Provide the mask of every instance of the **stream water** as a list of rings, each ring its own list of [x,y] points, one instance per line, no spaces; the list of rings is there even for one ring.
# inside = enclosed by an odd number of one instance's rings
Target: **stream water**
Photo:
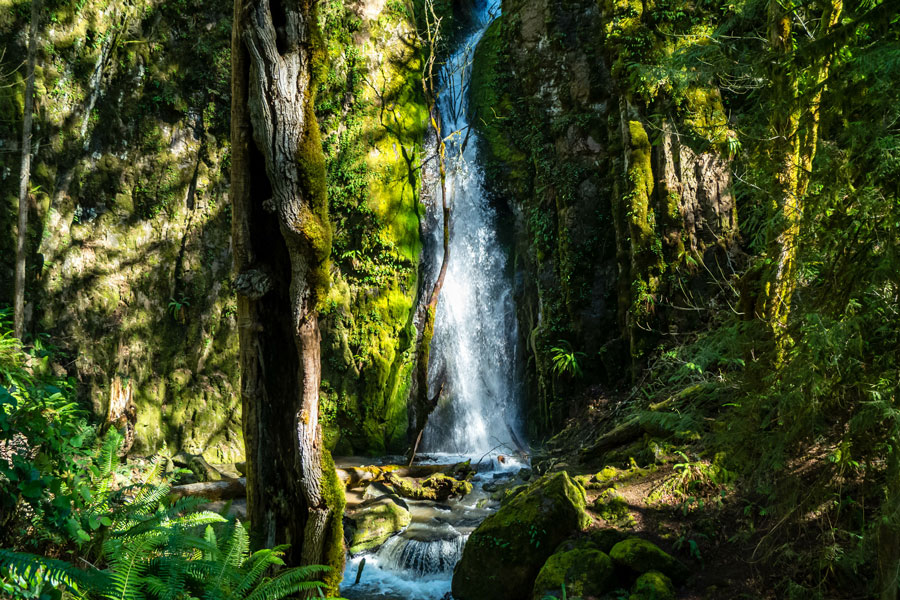
[[[420,448],[431,460],[446,464],[471,459],[478,471],[473,480],[474,490],[463,498],[442,504],[408,501],[412,523],[372,553],[349,558],[341,592],[349,600],[438,600],[449,596],[452,573],[469,533],[497,506],[483,486],[511,476],[524,465],[510,458],[521,436],[520,391],[517,374],[517,329],[512,278],[505,251],[498,238],[497,216],[484,191],[484,174],[477,157],[477,134],[468,124],[468,87],[474,50],[493,18],[500,12],[497,0],[475,0],[470,25],[439,74],[439,102],[446,145],[446,187],[452,208],[448,272],[438,302],[432,350],[432,380],[442,371],[446,380],[441,401],[429,420]],[[443,226],[433,227],[433,248],[442,248]],[[432,268],[436,274],[440,268],[441,253],[434,253]],[[359,583],[355,583],[361,561],[366,560]],[[440,187],[432,194],[440,206]]]

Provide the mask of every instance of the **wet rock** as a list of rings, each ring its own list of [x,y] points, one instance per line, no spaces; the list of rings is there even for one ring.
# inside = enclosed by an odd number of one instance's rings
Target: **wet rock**
[[[670,579],[665,575],[657,571],[650,571],[641,575],[636,581],[632,589],[632,594],[628,600],[675,600],[676,597],[674,587]]]
[[[610,550],[610,556],[616,564],[636,574],[640,574],[652,571],[658,571],[677,581],[684,581],[689,576],[689,571],[685,565],[649,541],[640,538],[632,537],[618,543]]]
[[[345,536],[350,553],[355,554],[376,548],[384,543],[388,538],[401,531],[409,525],[411,521],[409,510],[395,499],[389,496],[384,496],[364,502],[356,509],[348,513],[345,520]]]
[[[522,467],[518,472],[517,476],[524,481],[528,481],[532,477],[533,473],[532,469],[527,467]]]
[[[423,480],[420,484],[414,480],[398,476],[393,473],[388,473],[385,477],[385,481],[392,486],[393,490],[402,497],[419,500],[425,500],[444,501],[451,497],[464,496],[472,491],[473,487],[468,481],[460,480],[441,473],[436,473]]]
[[[519,600],[530,597],[539,571],[556,547],[569,536],[585,528],[591,521],[585,510],[585,498],[583,490],[572,482],[567,473],[559,472],[538,479],[482,522],[469,538],[462,557],[455,570],[452,585],[453,596],[458,600]]]
[[[534,600],[542,600],[547,597],[563,598],[562,586],[565,584],[566,597],[598,596],[613,588],[614,570],[612,561],[608,555],[601,551],[589,547],[554,553],[541,569],[535,582],[532,596]]]

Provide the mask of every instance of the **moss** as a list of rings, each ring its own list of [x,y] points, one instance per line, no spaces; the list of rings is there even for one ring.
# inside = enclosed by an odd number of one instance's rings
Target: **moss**
[[[657,571],[649,571],[639,576],[636,581],[632,589],[632,594],[629,600],[675,600],[676,597],[674,587],[670,579],[665,575]]]
[[[441,473],[437,473],[428,477],[419,484],[411,479],[400,477],[389,472],[385,475],[385,481],[390,484],[399,495],[406,498],[421,500],[443,501],[451,497],[459,497],[464,496],[472,491],[472,484],[467,481],[462,481]]]
[[[327,591],[329,596],[338,596],[340,583],[342,579],[346,555],[344,544],[343,517],[346,506],[346,499],[343,485],[337,475],[332,457],[329,451],[322,449],[322,467],[324,476],[323,487],[323,499],[332,512],[326,526],[324,548],[324,563],[333,570],[325,574],[322,580],[328,587]]]
[[[683,92],[684,104],[685,122],[696,136],[716,146],[720,152],[727,152],[726,144],[728,139],[729,128],[720,93],[717,88],[693,86]]]
[[[592,503],[592,507],[606,523],[612,525],[623,528],[633,528],[636,522],[634,517],[631,513],[628,503],[622,496],[618,494],[614,488],[603,491]]]
[[[585,511],[585,499],[583,490],[572,482],[566,472],[558,472],[538,479],[482,522],[471,535],[453,577],[453,596],[469,600],[490,599],[496,600],[511,599],[520,600],[531,595],[534,580],[544,563],[563,540],[587,526],[591,520]]]
[[[685,565],[650,542],[640,538],[632,537],[618,543],[610,550],[610,557],[619,565],[637,574],[645,573],[649,571],[658,571],[665,574],[674,580],[681,581],[685,580],[689,574]]]
[[[564,584],[566,597],[599,596],[611,589],[614,578],[612,561],[608,555],[596,549],[576,549],[553,554],[542,567],[535,581],[532,597],[536,600],[542,600],[547,597],[562,597],[562,588]]]
[[[512,140],[507,130],[513,123],[515,112],[509,90],[504,88],[502,77],[505,44],[502,36],[503,20],[501,15],[489,26],[475,50],[470,81],[470,120],[483,138],[482,148],[486,150],[485,163],[489,171],[500,171],[512,189],[519,193],[524,192],[527,184],[527,156]]]
[[[347,544],[351,554],[356,554],[376,548],[382,544],[390,537],[407,527],[412,521],[408,510],[389,498],[383,498],[369,504],[362,506],[349,514],[347,518],[350,525]]]

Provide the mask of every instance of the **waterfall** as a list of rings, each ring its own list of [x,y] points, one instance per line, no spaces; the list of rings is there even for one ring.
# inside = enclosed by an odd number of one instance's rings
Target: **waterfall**
[[[477,161],[477,134],[468,124],[468,88],[474,50],[491,21],[499,12],[499,2],[481,0],[473,9],[475,25],[442,68],[439,77],[439,103],[446,146],[446,187],[451,206],[450,258],[446,277],[438,303],[432,347],[431,380],[438,371],[445,374],[444,395],[429,420],[423,439],[423,450],[477,456],[493,449],[508,454],[513,448],[510,431],[520,430],[519,386],[516,367],[517,327],[512,280],[506,254],[497,236],[497,216],[485,193],[484,173]],[[442,247],[443,226],[433,227],[434,248]],[[433,272],[439,271],[442,255],[434,257]],[[440,187],[433,194],[440,204]]]

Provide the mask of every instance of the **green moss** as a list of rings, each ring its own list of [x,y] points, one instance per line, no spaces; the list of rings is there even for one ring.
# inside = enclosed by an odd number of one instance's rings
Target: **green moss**
[[[342,579],[346,555],[344,545],[343,517],[346,506],[346,499],[343,485],[337,475],[332,457],[329,451],[322,449],[322,467],[324,476],[323,487],[323,497],[326,505],[331,511],[330,517],[326,526],[326,530],[324,546],[325,558],[324,564],[331,567],[332,571],[324,575],[322,580],[328,587],[327,591],[329,596],[338,596],[340,583]]]
[[[542,567],[536,579],[532,596],[534,600],[543,600],[547,597],[562,597],[562,588],[565,584],[566,597],[599,596],[611,589],[614,580],[613,565],[609,556],[597,549],[576,549],[571,551],[559,552],[552,555]]]
[[[428,477],[419,484],[411,479],[400,477],[391,473],[387,473],[385,479],[400,496],[411,499],[422,500],[443,501],[451,497],[460,497],[464,496],[472,491],[472,484],[464,480],[459,480],[441,473],[436,473]]]
[[[649,571],[639,576],[636,581],[632,589],[632,594],[629,600],[675,600],[676,597],[674,587],[670,579],[665,575],[657,571]]]
[[[622,496],[618,494],[613,487],[602,492],[593,502],[592,507],[607,524],[623,528],[633,528],[636,522],[634,517],[631,513],[630,508],[627,502]]]
[[[591,520],[586,512],[584,491],[572,482],[566,472],[559,472],[539,478],[482,522],[471,535],[467,543],[461,560],[455,571],[453,581],[453,596],[475,600],[483,598],[520,600],[531,595],[534,579],[545,562],[562,541],[587,526]]]
[[[520,193],[524,191],[527,184],[527,156],[512,140],[506,128],[516,126],[510,90],[504,88],[502,78],[505,44],[502,34],[504,16],[500,16],[489,26],[478,45],[474,56],[470,81],[470,93],[471,121],[481,135],[484,142],[483,147],[487,152],[485,160],[488,170],[500,171],[513,190]]]
[[[390,537],[408,526],[412,520],[408,510],[390,498],[383,498],[369,504],[362,506],[349,514],[347,518],[350,525],[348,532],[348,544],[350,554],[356,554],[376,548],[382,544]]]
[[[635,573],[645,573],[649,571],[658,571],[663,573],[675,580],[682,581],[687,578],[689,573],[686,567],[679,561],[663,551],[654,544],[641,538],[632,537],[618,543],[610,550],[610,557],[619,565]]]

